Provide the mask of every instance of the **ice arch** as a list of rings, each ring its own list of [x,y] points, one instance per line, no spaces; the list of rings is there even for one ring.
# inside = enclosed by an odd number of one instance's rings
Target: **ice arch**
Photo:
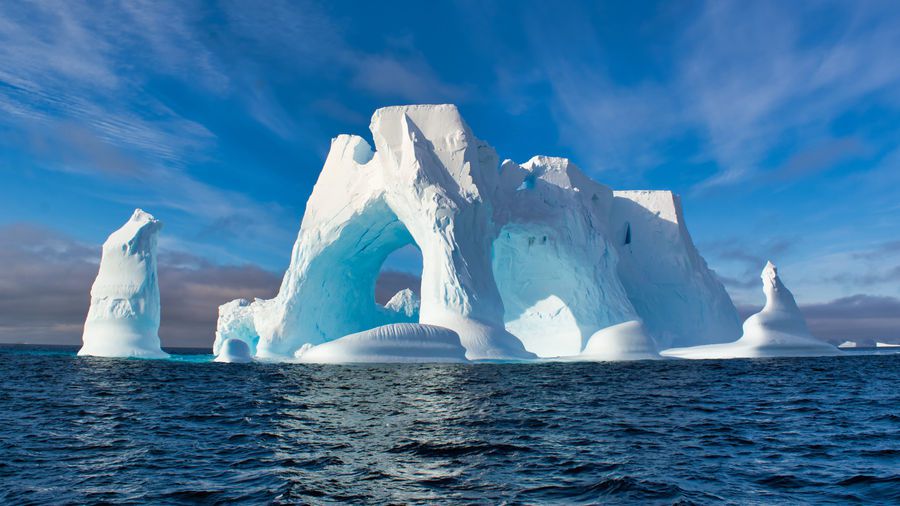
[[[287,358],[304,345],[315,345],[387,323],[372,297],[379,268],[389,253],[413,241],[422,252],[423,265],[419,322],[447,328],[457,333],[469,359],[534,357],[503,325],[503,305],[492,274],[490,249],[495,235],[490,198],[495,192],[498,178],[496,153],[489,146],[474,137],[454,106],[413,106],[379,109],[373,117],[371,127],[377,151],[373,151],[361,137],[344,135],[335,138],[320,176],[308,202],[290,264],[276,298],[252,303],[247,313],[256,332],[256,355],[263,358]]]
[[[575,355],[581,353],[590,337],[599,330],[639,318],[629,301],[616,272],[617,252],[606,239],[613,195],[609,188],[589,179],[573,164],[566,159],[538,156],[520,166],[510,161],[504,162],[501,169],[503,205],[497,207],[494,221],[504,224],[494,245],[493,267],[505,308],[505,322],[507,329],[521,339],[528,350],[544,357]]]
[[[583,341],[598,329],[581,318],[581,326],[571,306],[573,301],[577,313],[578,291],[581,287],[575,270],[571,270],[568,262],[562,261],[553,247],[548,245],[549,235],[520,227],[509,226],[503,228],[494,246],[494,270],[504,302],[506,328],[523,342],[526,349],[542,357],[578,354],[582,349]]]
[[[402,334],[397,342],[410,343],[444,331],[425,332],[424,325],[446,329],[458,336],[468,359],[533,358],[527,348],[547,356],[580,355],[590,341],[590,355],[604,359],[639,349],[655,354],[653,342],[644,330],[673,344],[693,338],[713,342],[719,330],[729,331],[734,308],[724,289],[693,248],[680,217],[673,235],[657,199],[643,206],[642,193],[617,193],[585,176],[565,158],[536,157],[521,166],[507,160],[501,166],[494,150],[474,136],[453,105],[387,107],[374,113],[370,127],[376,150],[359,136],[342,135],[335,138],[306,208],[289,267],[276,298],[221,305],[216,343],[232,338],[244,339],[259,358],[288,359],[298,351],[364,331],[353,339],[369,339],[376,335]],[[380,266],[391,252],[413,242],[421,252],[423,263],[417,325],[381,328],[392,321],[390,312],[376,305],[372,296]],[[709,323],[717,330],[695,335]],[[638,212],[624,204],[640,203]]]

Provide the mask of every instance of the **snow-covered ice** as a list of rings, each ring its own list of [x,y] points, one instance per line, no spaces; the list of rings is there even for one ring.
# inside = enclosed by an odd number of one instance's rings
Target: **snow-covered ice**
[[[836,347],[812,336],[807,327],[805,320],[792,295],[779,278],[776,267],[769,261],[761,274],[766,301],[764,308],[759,312],[749,317],[744,323],[742,337],[735,342],[665,350],[661,354],[665,356],[692,359],[741,358],[787,356],[820,356],[837,355],[841,353]]]
[[[252,361],[252,356],[250,348],[245,341],[235,338],[231,338],[225,340],[221,345],[214,360],[215,362],[230,363],[246,363]]]
[[[99,271],[91,289],[91,302],[83,331],[83,345],[77,354],[109,357],[163,358],[169,356],[161,350],[158,332],[160,321],[160,300],[156,260],[157,236],[163,224],[151,215],[137,208],[130,219],[120,228],[111,234],[103,245]]]
[[[296,355],[297,361],[305,363],[426,363],[466,362],[466,350],[462,347],[458,335],[452,330],[438,326],[408,323],[398,323],[378,327],[350,335],[315,346],[303,347]]]

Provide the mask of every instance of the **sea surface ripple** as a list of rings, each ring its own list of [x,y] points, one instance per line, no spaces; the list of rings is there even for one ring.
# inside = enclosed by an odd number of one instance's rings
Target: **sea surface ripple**
[[[0,358],[0,504],[150,503],[155,504],[284,503],[484,503],[797,504],[900,503],[900,355],[797,359],[520,364],[323,366],[280,364],[217,364],[201,356],[151,361],[75,357],[72,350],[1,347]]]

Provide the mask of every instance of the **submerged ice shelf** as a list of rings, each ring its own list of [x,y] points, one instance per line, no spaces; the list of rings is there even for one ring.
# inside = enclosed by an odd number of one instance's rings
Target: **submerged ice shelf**
[[[631,360],[660,358],[659,349],[667,356],[758,356],[802,344],[806,352],[827,354],[838,350],[810,336],[789,293],[770,266],[765,272],[767,307],[744,324],[743,338],[733,302],[692,243],[678,196],[668,191],[615,191],[591,179],[568,159],[538,156],[521,165],[509,160],[501,161],[491,146],[476,138],[453,105],[418,105],[377,109],[370,124],[374,148],[360,136],[342,135],[334,138],[323,168],[309,198],[287,271],[274,299],[235,300],[220,306],[213,350],[219,362],[259,360],[314,362],[432,362],[478,360]],[[107,240],[85,330],[82,353],[121,356],[165,356],[158,346],[159,306],[155,253],[159,221],[138,210],[129,222]],[[421,288],[418,296],[411,290],[400,291],[382,307],[373,298],[380,267],[391,253],[411,244],[422,252]]]

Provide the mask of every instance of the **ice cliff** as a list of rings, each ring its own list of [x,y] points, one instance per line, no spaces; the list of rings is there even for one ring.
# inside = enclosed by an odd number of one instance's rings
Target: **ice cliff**
[[[685,223],[680,198],[669,191],[615,191],[612,209],[612,234],[619,256],[617,271],[630,301],[643,320],[649,332],[655,336],[661,349],[676,346],[687,346],[729,341],[740,337],[740,321],[736,310],[727,292],[695,248]]]
[[[837,355],[841,353],[836,347],[812,336],[791,292],[785,287],[778,275],[775,265],[768,261],[761,275],[766,303],[761,311],[747,318],[743,325],[743,335],[735,342],[665,350],[662,355],[681,358],[696,359],[731,358],[748,358],[786,356],[796,357]]]
[[[126,224],[110,235],[103,245],[99,273],[91,289],[91,302],[83,331],[83,345],[78,354],[108,357],[162,358],[168,355],[161,350],[158,334],[160,319],[160,302],[156,259],[157,237],[163,224],[147,213],[137,208]]]
[[[361,136],[336,136],[309,200],[280,290],[275,299],[231,302],[220,307],[216,343],[232,338],[243,340],[258,358],[290,361],[297,352],[303,361],[334,361],[342,337],[358,348],[384,349],[387,341],[425,349],[437,340],[456,335],[468,359],[520,359],[583,355],[601,359],[656,356],[657,344],[679,346],[720,342],[740,335],[734,305],[691,243],[677,198],[669,192],[617,192],[587,177],[567,159],[538,156],[521,165],[508,160],[501,164],[495,151],[473,134],[453,105],[387,107],[376,111],[370,125],[375,150]],[[419,247],[423,261],[421,292],[418,308],[408,293],[396,296],[385,308],[375,303],[373,293],[380,267],[390,253],[410,243]],[[354,355],[375,359],[367,350]],[[413,321],[419,326],[390,327]]]

